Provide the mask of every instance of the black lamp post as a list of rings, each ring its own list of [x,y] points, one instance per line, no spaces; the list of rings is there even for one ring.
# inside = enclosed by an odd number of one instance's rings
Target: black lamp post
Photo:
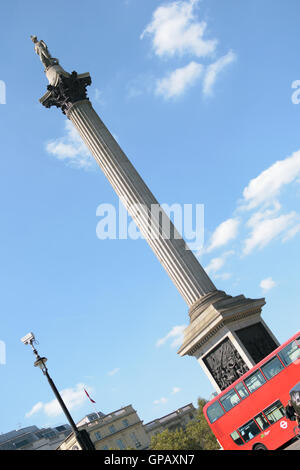
[[[33,366],[40,368],[47,379],[51,388],[63,411],[67,419],[82,450],[95,450],[94,444],[93,444],[87,431],[83,429],[84,430],[78,430],[78,429],[64,402],[48,372],[46,365],[47,359],[46,357],[40,357],[37,350],[33,345],[33,343],[35,340],[33,333],[30,333],[20,340],[25,344],[30,344],[33,350],[36,359]]]

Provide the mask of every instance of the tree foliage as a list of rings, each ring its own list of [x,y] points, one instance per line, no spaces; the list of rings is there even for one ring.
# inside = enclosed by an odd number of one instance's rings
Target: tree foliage
[[[150,448],[154,450],[216,450],[220,448],[214,436],[207,423],[203,413],[203,408],[206,403],[206,399],[199,398],[196,419],[192,421],[183,429],[178,429],[174,431],[166,430],[152,437],[150,445]]]

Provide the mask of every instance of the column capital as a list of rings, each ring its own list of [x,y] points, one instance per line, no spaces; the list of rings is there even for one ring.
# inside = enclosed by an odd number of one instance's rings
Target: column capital
[[[70,74],[66,73],[62,73],[54,66],[46,70],[46,74],[50,83],[47,88],[46,94],[39,100],[41,104],[47,108],[54,106],[59,107],[66,116],[70,109],[77,101],[88,100],[87,93],[87,86],[91,85],[91,78],[89,73],[77,74],[76,70]]]

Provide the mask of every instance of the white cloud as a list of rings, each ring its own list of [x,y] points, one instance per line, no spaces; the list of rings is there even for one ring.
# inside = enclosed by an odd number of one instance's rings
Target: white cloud
[[[276,162],[257,176],[258,177],[252,179],[244,190],[243,193],[244,198],[242,202],[242,208],[249,210],[266,203],[274,203],[282,188],[286,185],[296,180],[300,175],[300,151],[296,151],[290,156],[282,160]]]
[[[235,251],[231,250],[230,251],[223,253],[223,255],[219,257],[215,258],[212,259],[209,264],[205,267],[205,272],[206,270],[207,274],[213,274],[220,270],[224,265],[227,258],[235,253],[233,252]]]
[[[216,279],[227,280],[231,278],[232,276],[232,274],[227,272],[223,273],[217,274],[214,274],[214,278]]]
[[[164,397],[162,397],[159,399],[154,401],[153,403],[156,405],[163,404],[167,403],[168,399]]]
[[[181,345],[183,341],[183,333],[187,326],[188,325],[183,325],[179,326],[174,326],[166,336],[162,338],[157,341],[156,346],[159,347],[166,343],[169,339],[172,339],[171,346],[173,348],[177,347]]]
[[[285,186],[300,183],[300,150],[285,158],[276,162],[263,171],[255,178],[251,179],[249,183],[245,188],[243,192],[243,198],[237,202],[237,208],[234,218],[228,219],[217,227],[210,240],[207,248],[203,250],[201,254],[210,252],[236,238],[239,226],[243,221],[243,230],[246,229],[247,233],[241,241],[241,251],[242,255],[248,255],[256,249],[261,249],[267,246],[272,240],[276,239],[284,243],[290,240],[300,232],[300,214],[294,211],[284,213],[279,198],[281,192]],[[223,274],[214,274],[219,271],[224,264],[224,260],[221,256],[211,260],[206,269],[208,273],[213,273],[215,277],[223,278]],[[225,273],[224,278],[229,277],[231,274]],[[244,217],[246,213],[248,220]]]
[[[300,233],[300,224],[297,224],[286,232],[285,236],[283,237],[282,242],[284,243],[289,240],[293,238],[299,231]]]
[[[205,268],[205,271],[209,274],[217,272],[218,270],[222,268],[226,260],[221,257],[217,257],[219,258],[213,258],[210,262]]]
[[[167,99],[173,98],[180,95],[185,91],[187,87],[193,85],[200,77],[202,78],[204,70],[206,71],[203,81],[203,94],[208,95],[212,93],[213,87],[219,75],[224,68],[235,60],[236,56],[234,52],[230,51],[226,54],[217,60],[215,59],[218,42],[215,38],[206,38],[207,25],[206,21],[200,20],[197,11],[200,0],[177,0],[159,6],[153,13],[151,21],[146,27],[140,37],[143,40],[147,35],[151,38],[153,50],[156,55],[161,58],[171,58],[175,56],[190,58],[204,58],[213,57],[214,62],[205,67],[203,64],[193,61],[186,66],[175,70],[167,76],[156,81],[156,87],[154,91],[156,95],[160,95]],[[144,86],[130,86],[130,97],[137,96],[146,91]],[[147,91],[153,91],[153,87],[147,87]]]
[[[215,39],[208,40],[203,38],[207,26],[206,22],[197,20],[195,13],[195,8],[200,0],[180,1],[182,0],[160,6],[154,11],[151,23],[145,29],[141,36],[142,40],[147,34],[151,36],[153,48],[155,52],[158,56],[170,56],[188,54],[192,54],[198,57],[209,56],[215,51],[217,43]]]
[[[108,372],[108,375],[112,376],[116,374],[120,371],[120,368],[116,368]]]
[[[60,393],[64,402],[69,410],[79,406],[85,401],[86,397],[84,392],[84,388],[88,389],[84,384],[80,383],[73,388],[64,389]],[[35,405],[33,407],[25,416],[28,418],[41,411],[43,411],[47,416],[51,417],[55,417],[64,414],[57,400],[55,399],[47,403],[39,402]]]
[[[42,402],[39,402],[35,404],[29,412],[25,414],[25,417],[28,418],[42,410],[44,405],[43,404]]]
[[[252,231],[250,235],[244,242],[243,254],[247,255],[252,252],[256,248],[263,248],[268,244],[276,237],[283,234],[288,229],[298,220],[298,216],[295,212],[291,212],[288,214],[284,214],[277,217],[263,219],[254,224],[252,217],[248,223],[253,227]]]
[[[236,55],[230,50],[226,55],[223,56],[215,62],[211,64],[207,67],[203,83],[203,91],[204,95],[208,95],[212,94],[213,88],[218,76],[225,67],[230,64],[236,60]]]
[[[249,219],[247,223],[248,228],[249,227],[254,228],[260,223],[264,220],[269,219],[273,216],[278,215],[281,209],[281,205],[278,201],[274,201],[273,205],[267,209],[263,208],[253,213],[251,217]]]
[[[97,88],[95,88],[94,93],[94,97],[95,101],[97,101],[100,105],[104,105],[105,103],[103,96],[103,92],[101,91]]]
[[[278,199],[279,194],[285,186],[294,182],[297,182],[300,174],[300,151],[296,151],[290,156],[282,160],[277,161],[251,180],[243,192],[243,199],[240,201],[238,209],[250,211],[256,209],[247,222],[247,226],[251,228],[251,232],[244,242],[243,250],[243,254],[247,255],[252,252],[255,248],[262,248],[269,244],[275,238],[279,238],[282,242],[286,242],[295,236],[300,230],[299,215],[293,211],[289,213],[279,214],[282,207]]]
[[[268,291],[269,290],[276,286],[276,282],[272,279],[272,276],[261,281],[260,286],[264,291]]]
[[[168,402],[168,398],[164,397],[160,397],[162,398],[156,400],[153,402],[155,405],[164,404]],[[174,386],[176,387],[173,387],[170,395],[174,395],[180,392],[181,390],[181,388]]]
[[[53,140],[49,141],[46,145],[46,151],[50,154],[54,156],[59,160],[63,160],[64,161],[71,166],[75,168],[84,169],[89,169],[96,165],[94,160],[89,151],[82,140],[78,132],[70,120],[66,120],[65,124],[66,136]]]
[[[206,252],[210,252],[217,248],[226,245],[230,241],[236,238],[238,232],[239,220],[235,218],[230,218],[220,224],[214,232],[211,237],[209,245]]]
[[[192,61],[186,66],[175,70],[168,75],[164,78],[157,80],[155,93],[158,95],[162,95],[165,99],[168,99],[180,96],[185,92],[187,88],[191,87],[197,80],[201,75],[203,69],[202,65]]]

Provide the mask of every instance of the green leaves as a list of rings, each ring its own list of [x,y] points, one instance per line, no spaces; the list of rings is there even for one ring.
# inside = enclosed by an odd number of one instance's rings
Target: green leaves
[[[165,430],[165,431],[152,437],[150,445],[150,448],[154,450],[218,450],[219,446],[203,415],[203,408],[207,401],[199,397],[198,402],[198,408],[196,418],[187,425],[184,430],[182,427],[174,431]]]

